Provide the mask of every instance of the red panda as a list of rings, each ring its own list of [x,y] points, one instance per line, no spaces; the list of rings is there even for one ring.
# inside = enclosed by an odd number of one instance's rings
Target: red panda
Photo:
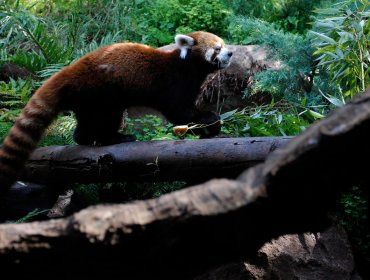
[[[145,45],[133,43],[118,43],[103,47],[84,56],[69,66],[64,68],[44,82],[42,86],[34,93],[6,137],[0,150],[0,191],[6,191],[17,179],[24,165],[50,123],[55,119],[60,112],[67,110],[73,111],[77,120],[77,126],[74,135],[74,139],[78,144],[91,145],[95,143],[106,145],[127,141],[134,140],[132,137],[119,134],[118,130],[121,123],[123,111],[130,106],[146,106],[159,110],[171,122],[175,124],[199,123],[214,124],[205,129],[197,131],[200,135],[211,136],[216,135],[220,129],[220,119],[218,115],[209,111],[200,111],[195,106],[195,101],[200,92],[200,88],[207,75],[219,69],[228,67],[233,53],[226,48],[222,39],[211,33],[198,31],[185,35],[175,35],[175,41],[177,48],[172,51],[162,51]]]

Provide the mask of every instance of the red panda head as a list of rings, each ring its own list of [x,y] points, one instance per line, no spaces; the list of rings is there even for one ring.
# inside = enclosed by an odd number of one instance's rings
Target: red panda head
[[[211,33],[199,31],[185,35],[181,34],[175,36],[175,42],[177,46],[180,50],[180,57],[185,60],[188,55],[190,51],[192,55],[201,56],[204,61],[220,69],[227,68],[230,64],[231,59],[232,55],[232,52],[226,48],[223,40],[217,36]]]

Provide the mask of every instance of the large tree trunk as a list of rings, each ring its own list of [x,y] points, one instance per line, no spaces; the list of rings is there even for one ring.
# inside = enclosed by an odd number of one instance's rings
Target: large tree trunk
[[[213,178],[234,178],[246,169],[264,161],[267,155],[274,150],[288,143],[291,137],[255,137],[251,138],[227,138],[192,140],[166,141],[133,142],[116,145],[99,147],[79,146],[59,146],[40,148],[33,153],[27,165],[23,180],[39,183],[101,182],[124,181],[172,181],[176,180],[197,181],[204,181]]]
[[[12,277],[20,275],[47,278],[62,278],[67,276],[82,277],[98,276],[130,279],[189,279],[213,267],[235,261],[244,261],[246,257],[253,255],[262,244],[282,234],[322,230],[329,225],[328,213],[335,201],[338,192],[359,182],[369,183],[368,166],[359,160],[370,157],[369,133],[370,129],[370,91],[352,103],[337,111],[326,119],[312,126],[284,147],[273,152],[264,163],[250,169],[244,173],[236,180],[220,179],[169,194],[156,199],[134,202],[122,205],[102,205],[88,208],[70,217],[52,221],[13,225],[0,225],[0,261],[3,273],[10,270]]]

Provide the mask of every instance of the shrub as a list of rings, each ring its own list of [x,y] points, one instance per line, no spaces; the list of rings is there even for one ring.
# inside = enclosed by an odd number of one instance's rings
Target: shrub
[[[234,10],[235,14],[243,16],[258,18],[274,24],[278,27],[290,32],[304,34],[310,27],[310,22],[314,8],[322,4],[323,0],[276,0],[260,1],[256,0],[246,1],[241,0],[231,1],[227,1],[223,1]]]
[[[316,11],[322,16],[326,18],[317,20],[314,25],[314,31],[310,31],[314,39],[316,50],[315,54],[321,55],[318,59],[321,68],[329,71],[333,83],[345,91],[344,96],[352,97],[358,93],[365,91],[370,84],[370,42],[370,23],[369,19],[370,13],[370,2],[366,0],[352,0],[338,4],[331,8]]]
[[[187,33],[193,31],[202,30],[212,32],[220,36],[224,36],[227,28],[227,21],[226,19],[232,12],[223,4],[221,0],[155,0],[146,10],[144,15],[147,20],[141,21],[142,29],[145,30],[142,42],[157,46],[172,43],[174,34],[181,33]]]
[[[370,229],[369,231],[370,222],[368,214],[369,212],[369,196],[368,185],[362,184],[364,185],[355,186],[351,189],[342,193],[339,199],[337,216],[339,217],[340,224],[344,226],[348,233],[356,255],[357,260],[361,262],[362,265],[366,264],[370,264],[370,257],[369,253],[370,247]],[[361,267],[362,270],[367,268]]]
[[[324,72],[319,76],[315,76],[315,63],[312,55],[313,49],[308,38],[296,34],[286,33],[281,30],[277,29],[275,25],[258,19],[251,19],[238,16],[231,19],[229,29],[232,42],[238,44],[256,44],[267,47],[269,51],[269,58],[276,60],[281,62],[281,68],[277,70],[266,70],[256,74],[254,77],[254,84],[247,94],[252,94],[258,92],[270,93],[276,100],[284,99],[293,102],[299,106],[303,103],[307,106],[314,106],[327,103],[319,92],[320,88],[335,95],[336,93],[336,88],[329,85],[329,81]],[[309,82],[307,87],[306,78]],[[321,113],[324,113],[321,107]]]
[[[281,106],[274,104],[269,104],[271,105],[261,106],[256,108],[244,109],[240,111],[235,110],[230,112],[225,113],[221,116],[224,122],[222,129],[222,132],[235,137],[247,137],[270,136],[290,136],[297,135],[303,131],[309,124],[308,120],[301,116],[292,108],[290,108],[286,105]]]

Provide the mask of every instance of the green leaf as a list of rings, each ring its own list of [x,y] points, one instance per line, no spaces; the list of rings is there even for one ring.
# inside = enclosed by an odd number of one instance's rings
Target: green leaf
[[[328,94],[327,95],[325,94],[319,89],[320,94],[332,104],[337,107],[340,107],[344,105],[344,103],[339,99],[335,97]]]
[[[300,105],[303,107],[305,107],[307,102],[307,97],[304,97],[301,101]]]
[[[309,32],[317,36],[323,40],[331,44],[336,45],[337,45],[337,42],[333,39],[329,37],[328,36],[318,32],[312,31]]]
[[[352,28],[353,26],[357,32],[361,32],[362,31],[362,27],[359,22],[355,21],[351,21]]]
[[[337,14],[339,13],[339,9],[337,8],[327,8],[325,9],[315,9],[314,12],[320,14],[327,14],[325,15],[333,14]]]
[[[343,74],[345,74],[348,70],[348,66],[347,64],[343,64],[339,70],[337,70],[333,77],[333,80],[337,80],[338,78],[343,76]]]
[[[279,114],[278,117],[277,122],[278,120],[278,124],[282,124],[281,123],[283,119],[283,118],[282,114]]]
[[[308,108],[307,113],[317,119],[324,118],[325,116],[317,112],[310,109],[309,110]]]
[[[337,60],[333,60],[327,61],[321,60],[318,65],[318,66],[322,66],[325,65],[330,64],[336,61]]]
[[[334,22],[330,21],[326,22],[322,21],[320,21],[316,23],[315,26],[316,27],[321,27],[336,28],[337,26],[338,25]]]
[[[229,111],[224,113],[220,115],[221,120],[226,120],[228,119],[237,112],[238,109],[234,109],[236,110]]]
[[[331,52],[328,51],[324,53],[336,59],[338,58],[338,55],[335,54]]]
[[[336,47],[335,51],[338,56],[342,59],[344,59],[344,54],[341,49],[337,48]]]

